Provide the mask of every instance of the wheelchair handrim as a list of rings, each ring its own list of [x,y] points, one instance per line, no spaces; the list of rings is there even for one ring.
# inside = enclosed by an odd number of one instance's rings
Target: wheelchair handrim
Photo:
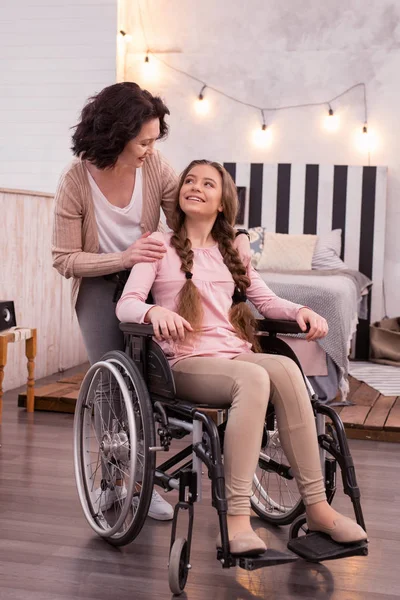
[[[96,521],[105,522],[104,517],[100,517],[88,500],[90,493],[86,485],[87,478],[84,464],[83,447],[83,430],[84,426],[83,411],[87,409],[83,402],[91,390],[97,375],[101,368],[109,370],[115,378],[122,393],[127,415],[130,435],[130,465],[136,467],[136,427],[133,409],[129,391],[118,369],[108,361],[99,361],[90,368],[83,381],[77,402],[74,421],[74,466],[75,478],[78,494],[85,517],[92,529],[101,537],[108,538],[119,532],[130,510],[130,500],[134,492],[135,479],[134,470],[129,480],[126,499],[116,522],[113,526],[106,528],[98,525]]]

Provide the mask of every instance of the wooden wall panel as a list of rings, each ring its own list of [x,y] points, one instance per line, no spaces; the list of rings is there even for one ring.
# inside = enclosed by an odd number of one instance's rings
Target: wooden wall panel
[[[51,246],[53,199],[50,195],[18,191],[18,192],[0,190],[0,300],[14,300],[16,311],[17,325],[21,326],[36,327],[38,331],[38,350],[35,375],[37,379],[87,361],[76,318],[70,306],[70,282],[61,277],[52,267]],[[8,345],[8,359],[5,371],[4,390],[11,389],[23,384],[26,379],[26,360],[22,343]]]

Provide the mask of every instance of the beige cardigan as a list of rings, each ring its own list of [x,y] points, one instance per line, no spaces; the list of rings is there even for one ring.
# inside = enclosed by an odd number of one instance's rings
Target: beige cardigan
[[[72,292],[72,302],[75,307],[82,277],[91,277],[107,275],[124,269],[122,262],[122,252],[99,254],[99,241],[93,201],[87,171],[83,161],[75,158],[72,163],[65,169],[59,181],[55,197],[55,205],[52,246],[53,265],[62,276],[73,279]],[[147,158],[143,166],[143,206],[140,226],[143,233],[147,231],[155,232],[159,227],[160,217],[160,207],[162,207],[169,226],[171,216],[174,212],[177,177],[173,169],[157,150],[153,155]]]

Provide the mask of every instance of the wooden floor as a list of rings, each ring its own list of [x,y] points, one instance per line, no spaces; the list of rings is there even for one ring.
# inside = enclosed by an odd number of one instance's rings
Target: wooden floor
[[[336,409],[345,425],[348,437],[352,439],[369,439],[374,440],[400,442],[400,397],[384,396],[370,386],[349,376],[350,390],[348,398],[353,404],[352,406],[338,407]],[[42,386],[38,385],[35,391],[35,406],[40,410],[47,410],[73,413],[81,382],[86,371],[86,365],[82,365],[74,375],[58,377]],[[24,389],[18,399],[19,406],[26,406],[26,393]],[[340,401],[339,395],[336,400]]]
[[[40,412],[28,415],[25,410],[17,408],[17,391],[5,393],[3,422],[0,428],[0,490],[0,600],[163,600],[171,598],[167,576],[167,559],[169,544],[170,524],[149,520],[139,537],[128,547],[116,550],[94,535],[83,517],[75,490],[72,455],[72,414]],[[217,533],[216,514],[209,501],[209,485],[205,479],[203,503],[195,506],[195,527],[191,562],[193,566],[183,598],[191,600],[246,600],[263,598],[270,600],[392,600],[400,598],[400,482],[399,471],[400,445],[393,443],[351,440],[350,444],[355,463],[370,540],[370,556],[346,559],[315,566],[302,562],[250,572],[237,569],[223,570],[215,557],[214,543]],[[253,518],[253,526],[272,548],[284,550],[288,537],[288,528],[265,528],[259,519]],[[336,508],[351,516],[351,506],[340,491],[335,501]],[[168,497],[173,503],[177,499],[173,492]],[[55,376],[45,381],[50,384],[56,380]]]

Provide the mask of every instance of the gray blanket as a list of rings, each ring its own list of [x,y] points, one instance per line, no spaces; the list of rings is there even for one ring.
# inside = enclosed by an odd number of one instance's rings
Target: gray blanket
[[[342,401],[346,401],[348,390],[348,358],[350,351],[351,340],[356,330],[359,317],[364,319],[364,310],[361,302],[372,282],[362,274],[356,271],[344,270],[327,271],[319,270],[278,273],[262,271],[258,272],[270,288],[279,296],[294,302],[308,306],[326,319],[329,326],[329,334],[318,342],[335,363],[339,371],[339,387],[342,397]],[[304,337],[303,333],[295,337]]]

